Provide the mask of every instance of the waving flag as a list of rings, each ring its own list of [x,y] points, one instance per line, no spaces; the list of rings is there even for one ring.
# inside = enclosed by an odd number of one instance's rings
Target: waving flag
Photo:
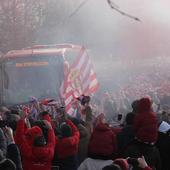
[[[88,95],[92,94],[92,93],[96,92],[99,87],[99,83],[98,83],[96,75],[94,71],[93,65],[88,54],[87,53],[84,47],[82,47],[79,54],[77,58],[71,67],[70,67],[68,72],[62,85],[62,89],[66,107],[66,110],[69,114],[71,111],[72,107],[71,105],[75,98],[83,94]]]

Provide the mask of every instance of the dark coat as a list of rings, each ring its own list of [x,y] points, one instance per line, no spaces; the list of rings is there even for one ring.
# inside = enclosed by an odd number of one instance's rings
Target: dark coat
[[[8,144],[7,151],[7,158],[12,160],[15,164],[16,166],[16,170],[22,170],[23,169],[22,166],[21,157],[20,152],[17,145],[15,144],[10,144],[9,146]]]
[[[0,127],[0,148],[3,153],[4,157],[6,154],[7,145],[6,141],[5,136],[2,129]]]
[[[158,136],[158,140],[156,144],[156,145],[159,150],[161,158],[162,164],[162,170],[170,170],[170,136],[167,134],[159,132]]]
[[[77,170],[77,163],[78,165],[77,161],[77,157],[74,155],[72,156],[70,156],[64,159],[60,159],[59,164],[59,169],[62,170]]]
[[[135,136],[133,128],[131,125],[127,125],[129,126],[125,126],[120,133],[117,134],[117,143],[119,152],[123,151],[130,143],[134,140]]]
[[[132,144],[128,146],[124,152],[123,155],[124,158],[130,157],[133,158],[138,158],[142,156],[142,154],[145,158],[148,165],[154,169],[152,170],[161,170],[161,162],[160,155],[158,150],[155,146],[149,145],[139,142],[135,140],[133,141],[135,142],[130,143]],[[138,170],[140,169],[136,167],[132,170]]]

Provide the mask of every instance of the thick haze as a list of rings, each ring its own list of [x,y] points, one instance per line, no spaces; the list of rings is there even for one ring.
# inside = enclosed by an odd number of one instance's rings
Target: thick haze
[[[14,3],[17,0],[0,0],[0,50],[3,54],[10,50],[19,49],[36,44],[46,44],[69,43],[83,45],[87,48],[90,55],[93,61],[97,76],[101,85],[101,89],[105,90],[124,89],[130,85],[133,94],[135,90],[140,93],[139,87],[143,90],[142,95],[149,89],[157,91],[163,89],[164,93],[170,92],[170,35],[170,0],[111,0],[124,12],[140,19],[140,22],[121,14],[111,8],[106,0],[43,0],[35,1],[37,0],[23,1],[18,1]],[[86,3],[79,9],[78,8],[82,2]],[[57,81],[51,81],[51,85]]]
[[[60,37],[53,36],[54,39],[51,41],[59,41],[72,42],[80,44],[83,44],[88,47],[88,48],[99,52],[100,51],[110,53],[110,52],[116,57],[149,57],[163,55],[169,55],[170,53],[169,49],[170,39],[169,35],[170,21],[169,0],[130,0],[120,0],[114,1],[120,8],[122,10],[141,19],[143,22],[137,22],[118,13],[110,8],[106,0],[89,0],[77,13],[70,18],[66,18],[61,25],[60,32]],[[76,5],[77,5],[83,1],[76,0]]]
[[[126,75],[127,71],[135,71],[134,65],[131,66],[134,68],[129,68],[129,62],[131,59],[136,60],[140,59],[155,58],[160,56],[164,56],[169,57],[170,55],[170,47],[169,49],[170,41],[169,33],[170,27],[170,12],[169,8],[170,4],[169,0],[120,0],[114,1],[120,8],[123,11],[129,14],[139,18],[142,22],[138,22],[134,20],[124,16],[111,9],[106,0],[89,0],[77,13],[70,18],[65,20],[65,22],[63,22],[62,31],[58,40],[56,40],[54,36],[54,41],[60,41],[68,42],[85,45],[92,52],[95,66],[99,77],[104,80],[106,84],[114,81],[115,78],[122,79],[126,79]],[[150,65],[152,65],[152,60],[136,63],[145,65],[145,62]],[[152,66],[150,67],[152,71]]]

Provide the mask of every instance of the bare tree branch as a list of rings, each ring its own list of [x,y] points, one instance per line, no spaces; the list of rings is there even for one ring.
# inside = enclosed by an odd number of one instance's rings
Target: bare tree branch
[[[79,6],[70,14],[69,18],[73,17],[80,9],[81,8],[89,1],[87,0],[83,0],[85,1],[81,2]]]
[[[112,1],[111,0],[107,0],[108,3],[111,8],[116,11],[122,15],[123,15],[135,20],[136,21],[142,22],[141,21],[140,19],[129,14],[124,12],[125,11],[120,10],[118,6]]]

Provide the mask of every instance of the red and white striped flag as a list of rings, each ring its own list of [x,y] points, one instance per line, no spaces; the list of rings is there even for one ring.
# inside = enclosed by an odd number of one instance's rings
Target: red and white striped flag
[[[99,87],[99,83],[98,83],[96,75],[94,71],[93,65],[88,54],[87,53],[84,47],[82,47],[79,55],[73,64],[69,69],[68,68],[64,68],[66,69],[69,70],[67,76],[66,74],[65,79],[62,85],[62,89],[65,103],[67,113],[70,113],[72,108],[72,102],[76,99],[74,98],[78,97],[83,94],[85,95],[89,95],[95,92],[96,92]]]

